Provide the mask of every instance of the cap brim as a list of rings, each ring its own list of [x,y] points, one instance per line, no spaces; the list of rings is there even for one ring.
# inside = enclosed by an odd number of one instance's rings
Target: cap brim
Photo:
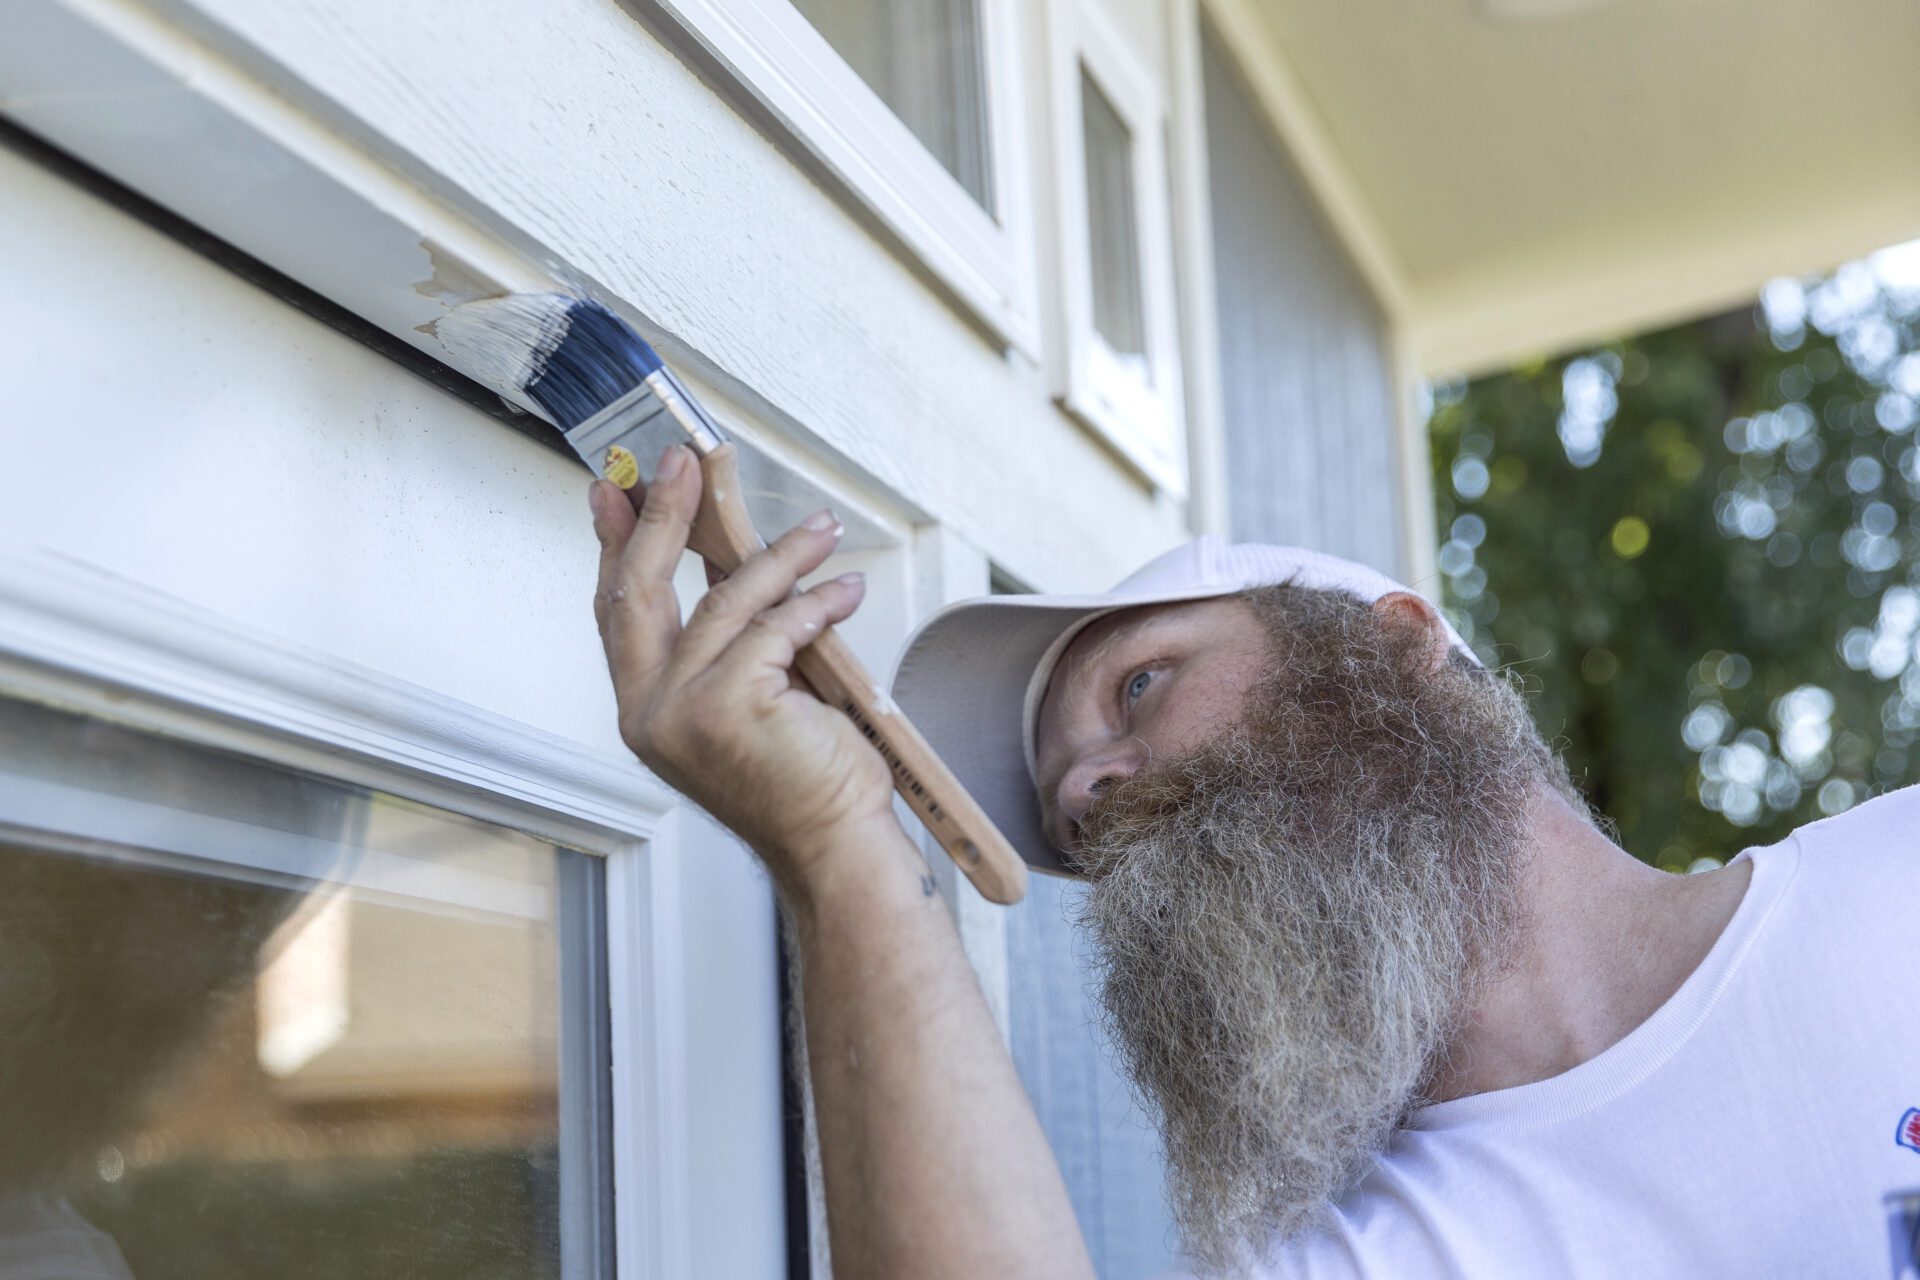
[[[1213,585],[1174,591],[1088,595],[1006,595],[962,602],[935,614],[911,637],[896,667],[892,688],[893,698],[1031,868],[1057,877],[1074,875],[1043,832],[1036,789],[1027,763],[1026,708],[1041,662],[1061,639],[1103,614],[1126,608],[1213,598],[1232,593],[1237,587]]]

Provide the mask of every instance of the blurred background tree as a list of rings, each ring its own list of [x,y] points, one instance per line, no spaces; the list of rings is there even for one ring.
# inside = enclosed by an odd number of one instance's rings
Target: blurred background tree
[[[1513,667],[1525,677],[1541,731],[1564,749],[1575,778],[1637,856],[1673,871],[1777,839],[1796,826],[1920,778],[1920,455],[1920,242],[1885,251],[1821,279],[1774,281],[1756,306],[1469,382],[1434,384],[1430,422],[1445,606],[1484,660]]]

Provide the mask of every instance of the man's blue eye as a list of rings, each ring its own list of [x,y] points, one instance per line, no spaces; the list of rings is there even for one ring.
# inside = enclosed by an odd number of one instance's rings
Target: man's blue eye
[[[1136,699],[1142,695],[1153,677],[1153,672],[1142,671],[1134,675],[1130,680],[1127,687],[1127,696],[1130,701]]]

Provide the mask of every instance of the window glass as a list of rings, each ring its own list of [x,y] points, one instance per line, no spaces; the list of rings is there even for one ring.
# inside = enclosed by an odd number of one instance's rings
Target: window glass
[[[1132,154],[1132,132],[1099,84],[1082,69],[1081,88],[1094,321],[1096,330],[1117,355],[1137,358],[1142,373],[1146,372],[1146,340]]]
[[[30,704],[0,699],[0,1134],[0,1273],[148,1280],[585,1277],[611,1274],[603,966],[596,948],[602,900],[598,859],[412,802]]]
[[[985,210],[993,211],[990,140],[981,45],[979,0],[793,0],[797,9]]]

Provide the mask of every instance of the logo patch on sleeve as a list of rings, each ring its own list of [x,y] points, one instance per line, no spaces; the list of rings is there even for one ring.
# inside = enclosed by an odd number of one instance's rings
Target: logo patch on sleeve
[[[1896,1134],[1896,1143],[1920,1153],[1920,1108],[1909,1108],[1901,1118]]]

